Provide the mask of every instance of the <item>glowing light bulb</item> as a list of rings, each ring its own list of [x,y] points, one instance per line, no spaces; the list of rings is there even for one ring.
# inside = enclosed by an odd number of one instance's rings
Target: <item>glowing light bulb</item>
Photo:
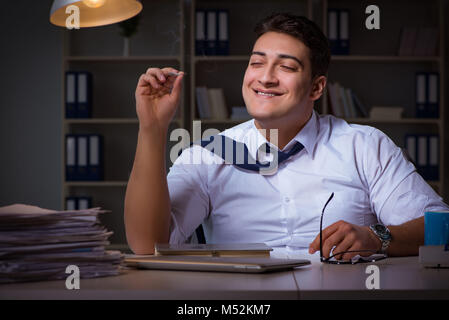
[[[103,6],[106,1],[107,0],[82,0],[83,3],[87,6],[91,8],[97,8]]]

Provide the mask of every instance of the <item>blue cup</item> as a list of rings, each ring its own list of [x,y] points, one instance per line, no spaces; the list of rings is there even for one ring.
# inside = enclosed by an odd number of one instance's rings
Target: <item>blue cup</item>
[[[449,244],[449,212],[425,212],[424,220],[425,228],[425,238],[424,245],[445,245]]]

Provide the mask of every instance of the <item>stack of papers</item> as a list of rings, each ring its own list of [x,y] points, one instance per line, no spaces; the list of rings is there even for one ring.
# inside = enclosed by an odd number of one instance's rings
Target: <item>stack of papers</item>
[[[98,215],[107,211],[96,208],[85,210],[61,211],[48,210],[33,206],[17,204],[0,208],[0,283],[61,279],[66,279],[70,274],[66,274],[66,268],[70,265],[78,266],[81,278],[89,278],[114,275],[119,274],[123,255],[118,251],[106,251],[105,246],[109,244],[107,240],[114,232],[108,232],[99,222]]]

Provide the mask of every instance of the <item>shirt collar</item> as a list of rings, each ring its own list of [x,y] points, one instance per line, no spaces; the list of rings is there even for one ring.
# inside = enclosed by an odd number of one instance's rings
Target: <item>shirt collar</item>
[[[312,110],[312,114],[310,118],[306,124],[288,144],[284,148],[282,151],[290,149],[295,142],[299,142],[304,145],[305,150],[310,154],[312,154],[317,140],[318,132],[318,118],[316,114],[315,110]],[[247,133],[241,141],[239,138],[239,142],[242,142],[246,144],[250,153],[254,159],[257,159],[257,151],[263,144],[268,143],[272,147],[277,148],[268,142],[265,137],[261,134],[255,125],[253,118],[250,122],[251,126]]]

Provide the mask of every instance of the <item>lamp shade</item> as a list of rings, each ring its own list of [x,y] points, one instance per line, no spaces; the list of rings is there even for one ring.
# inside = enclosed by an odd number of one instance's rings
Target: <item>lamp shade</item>
[[[53,3],[50,14],[50,22],[55,25],[65,27],[66,25],[66,21],[69,15],[66,11],[66,8],[71,5],[75,5],[79,8],[80,28],[100,26],[116,23],[130,18],[138,14],[142,9],[142,4],[137,0],[106,0],[103,5],[96,8],[87,6],[83,1],[78,0],[55,0]]]

